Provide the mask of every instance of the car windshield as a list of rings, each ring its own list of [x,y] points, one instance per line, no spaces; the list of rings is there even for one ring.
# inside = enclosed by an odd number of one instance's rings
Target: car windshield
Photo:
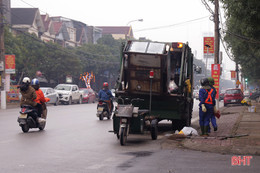
[[[228,90],[227,89],[226,94],[239,94],[240,92],[240,90]]]
[[[70,91],[71,90],[71,86],[61,85],[59,85],[55,87],[55,90],[63,90]]]

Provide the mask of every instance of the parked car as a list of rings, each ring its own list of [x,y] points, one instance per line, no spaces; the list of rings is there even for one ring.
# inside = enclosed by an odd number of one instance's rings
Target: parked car
[[[54,104],[56,107],[59,103],[59,96],[58,94],[53,88],[49,87],[42,87],[39,89],[41,89],[45,97],[47,97],[51,100],[47,103]]]
[[[80,104],[82,103],[82,95],[83,95],[81,91],[80,93],[78,86],[74,84],[61,84],[57,85],[54,89],[59,95],[59,99],[61,103],[65,103],[69,105],[73,103],[71,102],[76,102]]]
[[[219,94],[219,101],[224,100],[225,90],[221,90]]]
[[[237,88],[235,89],[230,89],[226,90],[224,97],[224,106],[227,106],[229,104],[241,104],[242,99],[243,101],[244,96],[242,91],[240,90],[242,89]]]
[[[94,90],[92,89],[84,88],[80,88],[80,92],[81,91],[83,95],[82,96],[82,102],[85,103],[95,103],[96,99],[96,94]]]
[[[194,90],[193,93],[193,99],[194,97],[197,101],[199,98],[199,90]]]

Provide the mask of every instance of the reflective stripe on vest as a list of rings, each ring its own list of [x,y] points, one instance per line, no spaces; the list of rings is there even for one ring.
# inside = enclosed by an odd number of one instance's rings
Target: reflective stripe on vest
[[[207,89],[206,90],[208,94],[208,96],[205,101],[206,104],[213,104],[212,97],[211,95],[213,91],[213,89],[209,90],[211,91],[209,93]]]

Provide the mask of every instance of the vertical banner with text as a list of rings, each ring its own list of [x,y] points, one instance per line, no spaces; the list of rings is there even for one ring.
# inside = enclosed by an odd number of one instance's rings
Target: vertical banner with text
[[[15,74],[15,55],[5,55],[5,73],[8,74]]]
[[[236,75],[236,71],[230,71],[231,73],[231,80],[236,80],[237,79]]]
[[[216,94],[216,99],[220,98],[219,97],[219,89],[220,75],[220,64],[212,64],[211,69],[212,67],[211,73],[212,71],[212,78],[213,78],[215,83],[214,87],[215,87],[217,93]]]

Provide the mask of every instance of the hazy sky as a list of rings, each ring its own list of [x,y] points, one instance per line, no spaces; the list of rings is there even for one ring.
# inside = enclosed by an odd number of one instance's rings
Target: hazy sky
[[[143,22],[132,22],[128,25],[132,25],[135,38],[145,37],[154,41],[184,42],[188,42],[193,52],[198,59],[202,59],[203,55],[203,36],[214,36],[214,23],[209,20],[210,14],[201,1],[202,0],[133,0],[129,1],[123,0],[11,0],[11,7],[33,8],[31,7],[39,8],[41,14],[47,13],[51,16],[61,16],[80,21],[93,26],[126,26],[131,20],[143,19]],[[234,70],[235,66],[224,53],[224,59],[222,63],[229,64],[225,67],[229,70]],[[224,51],[221,45],[221,51]],[[213,10],[214,10],[213,6],[210,4]]]

